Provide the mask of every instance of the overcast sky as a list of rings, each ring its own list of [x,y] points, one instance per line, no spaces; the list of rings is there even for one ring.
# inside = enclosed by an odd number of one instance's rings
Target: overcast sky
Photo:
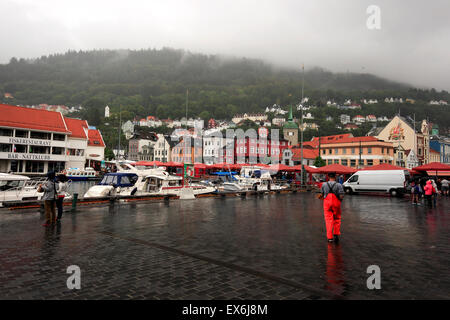
[[[109,49],[133,49],[170,47],[189,50],[193,52],[262,58],[272,63],[300,68],[303,62],[306,67],[318,66],[334,71],[367,72],[419,86],[450,90],[450,0],[296,0],[125,0],[0,0],[0,38],[2,43],[0,53],[0,63],[7,63],[11,57],[30,58],[53,53],[61,53],[68,50]],[[369,5],[377,5],[381,11],[381,30],[369,30],[365,24],[370,15],[365,12]]]

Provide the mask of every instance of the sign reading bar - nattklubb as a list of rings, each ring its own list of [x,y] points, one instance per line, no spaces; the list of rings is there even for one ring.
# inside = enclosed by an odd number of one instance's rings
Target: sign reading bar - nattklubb
[[[8,159],[30,160],[51,160],[51,159],[50,155],[49,155],[41,154],[43,155],[38,154],[34,154],[18,153],[8,153]]]

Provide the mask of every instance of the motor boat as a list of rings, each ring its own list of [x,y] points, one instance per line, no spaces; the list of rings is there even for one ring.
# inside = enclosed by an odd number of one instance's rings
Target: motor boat
[[[92,187],[85,193],[84,198],[115,196],[120,195],[125,196],[134,195],[138,196],[155,195],[180,195],[181,189],[186,188],[192,188],[194,195],[216,192],[216,187],[191,183],[185,185],[182,177],[170,175],[164,167],[146,168],[136,168],[127,163],[122,163],[117,165],[118,172],[114,173],[107,173],[99,184]]]
[[[114,173],[107,173],[100,182],[99,184],[93,186],[84,194],[84,198],[99,197],[104,197],[122,195],[133,195],[137,190],[135,186],[138,179],[138,175],[134,173],[120,172]]]
[[[247,190],[246,186],[242,185],[239,180],[236,172],[217,172],[213,174],[216,175],[219,179],[219,183],[218,181],[219,187],[217,188],[221,191],[234,192],[245,191]]]
[[[179,176],[170,175],[165,171],[159,171],[146,176],[144,181],[142,187],[138,188],[137,195],[171,195],[180,196],[183,190],[187,188],[191,189],[194,195],[204,194],[216,192],[217,188],[214,186],[201,183],[191,183],[185,184],[183,178]]]
[[[44,193],[37,191],[40,184],[44,184],[47,180],[46,178],[42,179],[33,180],[26,176],[22,175],[11,174],[5,173],[0,173],[0,208],[6,202],[12,202],[32,200],[36,201],[41,200]],[[66,193],[65,199],[70,199],[72,195]]]
[[[83,169],[77,168],[70,168],[66,170],[66,174],[67,178],[73,181],[83,181],[95,179],[97,177],[97,173],[93,168],[87,167]]]

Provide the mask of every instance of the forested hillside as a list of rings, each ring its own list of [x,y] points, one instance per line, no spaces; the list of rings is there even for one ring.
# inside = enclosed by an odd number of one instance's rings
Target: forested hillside
[[[100,125],[104,106],[109,105],[114,114],[121,105],[124,119],[154,115],[160,118],[182,118],[185,114],[186,90],[189,89],[189,116],[202,118],[231,119],[233,114],[247,112],[262,112],[266,107],[277,103],[284,107],[290,104],[298,104],[301,96],[302,76],[301,70],[291,70],[279,68],[259,60],[202,55],[167,48],[159,50],[106,50],[82,52],[70,51],[64,54],[51,55],[31,60],[13,58],[8,64],[0,65],[0,92],[3,103],[27,105],[44,103],[48,104],[81,105],[85,108],[84,115],[92,125]],[[417,100],[415,105],[379,104],[364,108],[360,113],[370,112],[379,115],[393,116],[400,109],[406,114],[416,114],[416,118],[428,117],[442,127],[448,127],[450,122],[448,107],[431,107],[426,104],[431,100],[450,100],[450,95],[447,91],[420,90],[368,74],[333,73],[315,67],[305,72],[305,95],[310,98],[309,102],[320,107],[316,112],[320,114],[338,114],[343,112],[325,107],[326,101],[332,99],[340,103],[346,98],[358,101],[362,98],[373,98],[383,101],[385,97],[403,97]],[[4,93],[12,93],[13,99],[2,98]]]

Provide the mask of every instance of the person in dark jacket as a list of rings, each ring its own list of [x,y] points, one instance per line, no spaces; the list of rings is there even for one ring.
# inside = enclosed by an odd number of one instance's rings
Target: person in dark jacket
[[[60,222],[62,216],[63,210],[63,202],[67,191],[68,185],[67,181],[69,180],[65,174],[59,174],[57,178],[57,196],[56,205],[58,210],[57,221],[58,222]]]
[[[55,180],[55,172],[48,172],[47,176],[48,180],[44,184],[40,184],[38,188],[38,192],[44,192],[42,199],[44,200],[45,218],[45,224],[42,226],[46,227],[56,223],[56,216],[55,207],[57,195],[57,188]]]

